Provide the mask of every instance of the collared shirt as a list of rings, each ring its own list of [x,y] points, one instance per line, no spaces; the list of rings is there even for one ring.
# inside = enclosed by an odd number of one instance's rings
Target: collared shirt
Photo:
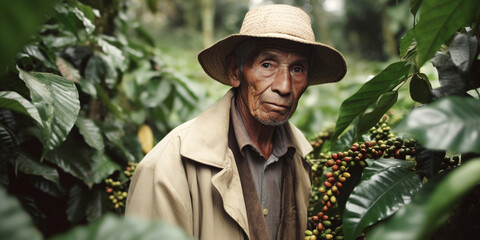
[[[285,130],[283,125],[275,127],[273,137],[273,147],[272,154],[266,159],[261,155],[259,150],[252,142],[247,132],[240,115],[236,107],[235,98],[232,98],[231,107],[231,119],[237,141],[244,159],[248,161],[249,166],[259,199],[262,206],[268,232],[271,240],[275,240],[277,236],[278,227],[280,223],[281,219],[282,173],[283,161],[291,159],[285,159],[285,156],[293,156],[286,153],[289,151],[295,151],[293,143],[286,135]]]

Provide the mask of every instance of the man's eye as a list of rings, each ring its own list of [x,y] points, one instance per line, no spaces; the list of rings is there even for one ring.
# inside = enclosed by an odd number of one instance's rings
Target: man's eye
[[[260,65],[264,68],[268,68],[272,66],[271,65],[270,63],[262,63],[262,65]]]
[[[295,73],[299,73],[303,72],[303,68],[301,67],[294,67],[293,70]]]

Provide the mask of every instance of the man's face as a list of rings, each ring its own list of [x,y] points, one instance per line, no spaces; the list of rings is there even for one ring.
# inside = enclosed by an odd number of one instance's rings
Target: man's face
[[[252,62],[244,67],[243,76],[240,82],[239,93],[241,104],[246,107],[251,117],[266,125],[275,126],[285,123],[294,113],[299,99],[308,86],[308,78],[309,48],[302,45],[293,43],[289,41],[276,39],[266,39],[260,41]]]

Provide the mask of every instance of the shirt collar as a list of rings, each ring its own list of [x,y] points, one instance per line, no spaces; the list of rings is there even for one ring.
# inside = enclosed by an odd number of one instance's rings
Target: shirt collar
[[[231,101],[231,119],[239,149],[241,149],[243,155],[243,147],[250,146],[258,152],[259,152],[258,148],[254,145],[249,136],[241,117],[236,105],[235,97],[233,97]],[[295,146],[285,130],[285,123],[274,128],[273,142],[274,146],[272,152],[275,156],[280,157],[286,154],[290,147],[295,151]]]

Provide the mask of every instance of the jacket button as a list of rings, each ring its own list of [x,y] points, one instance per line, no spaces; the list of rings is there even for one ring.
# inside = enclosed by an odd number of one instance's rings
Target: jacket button
[[[266,209],[263,209],[263,215],[266,216],[268,215],[268,209],[264,208]]]

